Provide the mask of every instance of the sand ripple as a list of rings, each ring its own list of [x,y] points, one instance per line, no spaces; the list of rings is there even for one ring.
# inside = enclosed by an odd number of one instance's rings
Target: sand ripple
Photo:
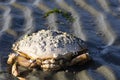
[[[6,70],[7,66],[6,64],[7,56],[11,51],[11,47],[12,43],[19,39],[23,36],[30,33],[43,29],[61,30],[75,35],[86,41],[89,48],[91,57],[93,58],[93,62],[91,62],[83,66],[71,67],[66,70],[59,71],[56,73],[51,73],[39,71],[39,72],[35,71],[26,76],[30,80],[119,80],[120,78],[120,68],[119,70],[120,65],[119,61],[120,57],[120,46],[119,48],[120,42],[120,26],[120,5],[120,1],[118,0],[108,0],[110,1],[104,0],[4,0],[0,0],[0,80],[17,80],[11,76]],[[68,22],[65,18],[61,18],[61,16],[57,14],[53,14],[47,17],[48,18],[43,18],[43,14],[48,11],[54,9],[54,8],[58,8],[66,11],[70,13],[75,20],[73,23]]]

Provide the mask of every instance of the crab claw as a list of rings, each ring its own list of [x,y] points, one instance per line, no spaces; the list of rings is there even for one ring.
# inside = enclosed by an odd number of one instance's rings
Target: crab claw
[[[71,64],[69,65],[73,65],[76,64],[80,62],[83,63],[89,60],[90,60],[89,54],[87,53],[83,53],[85,54],[82,54],[72,59]]]
[[[14,62],[14,58],[15,60],[16,54],[15,53],[11,53],[9,56],[8,60],[7,61],[8,64],[13,64]]]
[[[31,60],[26,58],[22,56],[18,56],[16,59],[19,65],[25,67],[31,68],[36,66],[37,64],[35,60]]]

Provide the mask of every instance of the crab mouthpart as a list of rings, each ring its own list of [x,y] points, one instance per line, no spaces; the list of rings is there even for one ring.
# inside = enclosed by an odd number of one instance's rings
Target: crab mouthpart
[[[41,68],[45,71],[49,71],[58,70],[60,67],[59,63],[54,59],[49,58],[51,59],[42,60],[41,64]]]

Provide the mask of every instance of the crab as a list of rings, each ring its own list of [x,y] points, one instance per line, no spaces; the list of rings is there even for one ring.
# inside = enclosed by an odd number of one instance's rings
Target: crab
[[[48,30],[41,30],[35,33],[30,34],[24,37],[13,44],[12,48],[15,53],[10,53],[7,62],[10,66],[11,64],[11,73],[15,76],[21,78],[20,75],[20,73],[18,69],[18,66],[22,66],[28,68],[28,69],[32,69],[36,68],[36,66],[40,68],[41,70],[46,71],[54,71],[58,70],[67,66],[67,67],[78,64],[82,64],[90,60],[90,57],[88,52],[88,48],[86,46],[85,42],[79,38],[65,32],[60,31]]]

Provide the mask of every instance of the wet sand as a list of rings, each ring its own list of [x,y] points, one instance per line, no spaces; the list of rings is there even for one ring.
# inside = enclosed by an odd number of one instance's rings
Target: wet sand
[[[59,30],[65,32],[72,34],[80,38],[85,41],[88,46],[90,55],[92,57],[93,61],[88,63],[83,66],[77,66],[69,67],[59,71],[55,72],[51,72],[34,71],[26,75],[26,77],[30,80],[119,80],[120,78],[120,61],[119,63],[120,55],[120,0],[4,0],[0,0],[0,80],[18,80],[8,73],[8,69],[7,71],[8,66],[6,63],[7,57],[10,52],[12,52],[11,47],[14,42],[18,40],[25,35],[43,29]],[[70,22],[60,15],[58,14],[52,14],[47,17],[48,18],[43,18],[43,15],[47,12],[56,8],[61,9],[61,10],[69,12],[71,15],[75,20],[74,22]]]

